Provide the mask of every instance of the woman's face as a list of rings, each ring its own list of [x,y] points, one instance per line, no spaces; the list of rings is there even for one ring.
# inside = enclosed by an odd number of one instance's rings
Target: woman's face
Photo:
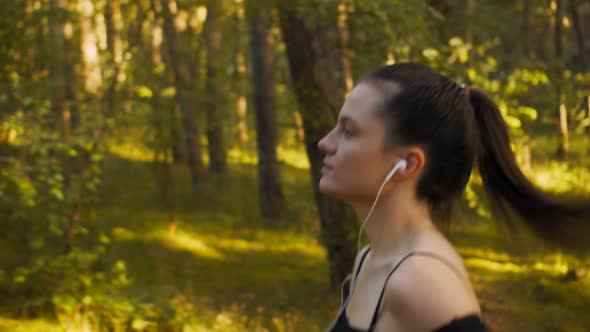
[[[381,92],[370,83],[365,83],[358,84],[351,92],[340,112],[336,126],[319,142],[318,146],[321,151],[326,154],[323,165],[321,178],[319,184],[320,191],[333,197],[350,203],[357,202],[372,202],[384,178],[398,160],[390,149],[386,149],[384,144],[385,126],[383,120],[377,113],[378,104],[383,98]]]

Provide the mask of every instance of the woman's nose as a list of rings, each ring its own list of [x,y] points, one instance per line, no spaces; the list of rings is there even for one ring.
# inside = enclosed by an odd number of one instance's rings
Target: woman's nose
[[[335,145],[332,141],[331,138],[332,131],[331,131],[325,135],[318,143],[318,147],[321,152],[328,154],[334,153],[335,149]]]

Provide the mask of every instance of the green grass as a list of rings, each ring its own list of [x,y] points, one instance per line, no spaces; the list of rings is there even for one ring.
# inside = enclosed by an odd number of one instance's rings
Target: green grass
[[[251,159],[235,154],[242,162],[231,163],[229,178],[207,177],[205,194],[191,195],[186,170],[180,167],[174,169],[177,202],[175,215],[176,229],[174,233],[167,231],[170,215],[161,201],[154,175],[154,165],[140,158],[128,159],[115,155],[106,156],[105,179],[100,203],[91,225],[93,231],[100,229],[111,237],[112,243],[107,254],[107,261],[124,260],[131,283],[114,298],[145,302],[147,307],[162,305],[183,314],[186,331],[322,331],[333,317],[338,306],[339,294],[329,288],[327,255],[318,240],[319,229],[308,174],[299,160],[295,167],[285,164],[281,170],[290,212],[276,225],[269,225],[260,220],[258,213],[256,170]],[[490,220],[480,218],[468,210],[452,226],[450,237],[464,258],[482,306],[485,319],[497,331],[560,331],[571,332],[586,331],[590,325],[590,272],[577,281],[565,282],[560,278],[569,266],[590,268],[590,258],[563,254],[532,241],[519,243],[494,227]],[[50,313],[38,318],[28,318],[5,308],[0,312],[0,331],[61,331]],[[572,168],[542,165],[544,171],[557,176],[572,173]]]

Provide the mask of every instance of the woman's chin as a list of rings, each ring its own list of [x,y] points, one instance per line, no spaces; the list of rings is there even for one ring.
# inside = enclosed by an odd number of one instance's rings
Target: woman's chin
[[[319,183],[319,191],[325,195],[338,200],[344,200],[344,196],[342,192],[329,183],[329,181],[323,178],[322,178]]]
[[[319,190],[320,192],[326,195],[331,196],[332,189],[333,189],[332,187],[327,180],[323,177],[322,177],[319,182],[319,186],[318,184]]]

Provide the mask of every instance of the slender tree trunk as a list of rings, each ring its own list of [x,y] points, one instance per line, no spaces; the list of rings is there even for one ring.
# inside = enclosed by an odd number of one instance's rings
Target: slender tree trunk
[[[465,43],[469,46],[468,53],[468,58],[467,67],[472,61],[473,39],[473,26],[475,6],[476,5],[475,0],[465,0],[465,10],[466,22],[465,39]]]
[[[523,47],[522,49],[524,58],[530,61],[534,61],[536,56],[534,49],[532,46],[532,22],[530,6],[530,0],[522,0],[522,4],[523,10],[522,15],[522,33]],[[524,136],[522,139],[522,157],[521,164],[524,169],[528,171],[532,170],[532,158],[531,141],[530,128],[526,125],[523,124]],[[530,89],[524,97],[523,104],[530,106],[532,103],[532,95]]]
[[[199,136],[199,129],[195,120],[192,99],[192,91],[193,83],[190,75],[191,70],[187,64],[186,55],[187,52],[183,49],[182,35],[179,26],[175,22],[175,18],[177,11],[177,4],[175,0],[161,0],[161,5],[162,15],[164,19],[164,32],[166,39],[166,44],[169,56],[169,65],[172,69],[176,91],[176,107],[180,110],[181,118],[181,125],[183,130],[184,146],[187,155],[191,178],[191,183],[193,192],[200,192],[201,182],[202,161],[200,145],[198,140]]]
[[[588,73],[589,68],[588,61],[588,55],[586,49],[586,43],[584,27],[581,20],[578,8],[579,6],[579,0],[570,0],[570,10],[577,44],[579,52],[581,71],[584,73]]]
[[[81,49],[82,54],[84,85],[85,91],[92,96],[98,95],[102,86],[102,77],[100,65],[100,61],[98,54],[97,40],[93,23],[95,12],[94,3],[90,0],[78,0],[78,10],[80,14]]]
[[[532,20],[530,0],[523,0],[523,23],[522,28],[523,44],[523,48],[525,56],[530,60],[536,60],[536,53],[532,43],[532,30],[533,24]]]
[[[67,4],[67,0],[50,0],[50,10],[57,12],[49,17],[49,36],[52,43],[52,52],[50,52],[49,77],[52,83],[51,110],[53,115],[54,127],[57,131],[67,132],[67,126],[64,120],[67,119],[66,100],[66,88],[67,84],[66,79],[65,45],[64,30],[64,22],[60,19],[61,15],[56,14],[60,11],[65,10]]]
[[[169,119],[176,115],[168,113],[159,93],[155,93],[150,100],[151,107],[154,114],[154,124],[155,139],[159,143],[155,145],[155,170],[159,192],[158,202],[162,202],[165,209],[168,213],[168,229],[170,233],[174,233],[177,225],[176,218],[176,193],[173,176],[172,167],[174,165],[173,146],[175,144],[169,132],[171,131]],[[162,28],[154,19],[151,23],[151,66],[156,67],[161,66],[163,61],[162,53],[163,35]],[[161,89],[156,83],[150,88],[157,92]]]
[[[104,12],[104,16],[106,32],[107,47],[109,51],[110,60],[109,63],[112,71],[104,98],[104,102],[105,106],[104,111],[105,120],[113,115],[116,102],[116,97],[117,83],[122,80],[121,69],[123,58],[123,52],[122,43],[120,35],[121,21],[121,14],[119,0],[111,0],[105,2]]]
[[[347,93],[351,91],[354,83],[352,75],[352,70],[351,59],[353,56],[353,51],[349,47],[350,35],[348,25],[348,11],[353,5],[352,0],[342,0],[338,7],[338,25],[339,39],[342,51],[341,59],[342,63],[342,74],[344,82],[345,92]]]
[[[584,27],[581,20],[578,7],[580,2],[577,0],[570,0],[570,7],[571,13],[579,54],[580,64],[581,68],[581,72],[587,75],[590,73],[589,68],[587,51]],[[590,120],[590,87],[588,84],[584,84],[583,88],[586,92],[585,100],[582,107],[586,109],[586,118]],[[590,126],[585,128],[586,133],[590,133]]]
[[[246,70],[247,72],[246,61],[241,36],[245,35],[243,27],[244,23],[244,14],[243,10],[236,10],[234,25],[235,47],[235,68],[234,83],[236,94],[235,105],[237,113],[237,120],[238,124],[237,128],[239,141],[243,144],[248,143],[249,139],[247,121],[247,100],[245,82],[246,84]]]
[[[293,85],[300,105],[305,133],[305,145],[311,167],[310,169],[315,197],[320,217],[321,233],[323,244],[327,249],[330,265],[331,284],[335,289],[339,286],[350,270],[354,260],[355,251],[356,219],[351,209],[321,193],[318,186],[321,175],[321,168],[323,156],[318,149],[317,145],[322,136],[333,127],[336,119],[337,111],[322,93],[317,79],[313,71],[317,64],[317,60],[312,47],[311,35],[302,20],[292,8],[285,2],[277,2],[279,11],[281,30],[285,44]]]
[[[253,3],[248,3],[248,18],[250,30],[250,41],[252,58],[254,101],[256,116],[257,140],[259,162],[258,166],[260,202],[261,214],[265,219],[270,220],[280,217],[285,208],[285,202],[280,183],[279,166],[276,154],[277,138],[277,130],[274,91],[273,63],[272,52],[270,45],[271,35],[268,12],[260,3],[257,8]]]
[[[221,101],[221,97],[219,92],[221,71],[220,65],[221,49],[221,29],[220,24],[222,7],[221,1],[215,0],[209,0],[207,3],[207,15],[204,28],[205,41],[207,52],[207,71],[206,92],[207,104],[206,109],[208,126],[207,130],[209,159],[209,168],[212,173],[225,173],[227,169],[226,151],[224,141],[222,108],[218,106]]]
[[[555,61],[555,73],[556,77],[555,84],[559,114],[559,142],[557,150],[557,153],[560,158],[567,158],[569,150],[569,141],[568,118],[567,109],[565,104],[564,81],[563,73],[564,71],[563,48],[563,25],[562,21],[563,15],[563,0],[551,0],[551,6],[554,10],[554,39]]]

